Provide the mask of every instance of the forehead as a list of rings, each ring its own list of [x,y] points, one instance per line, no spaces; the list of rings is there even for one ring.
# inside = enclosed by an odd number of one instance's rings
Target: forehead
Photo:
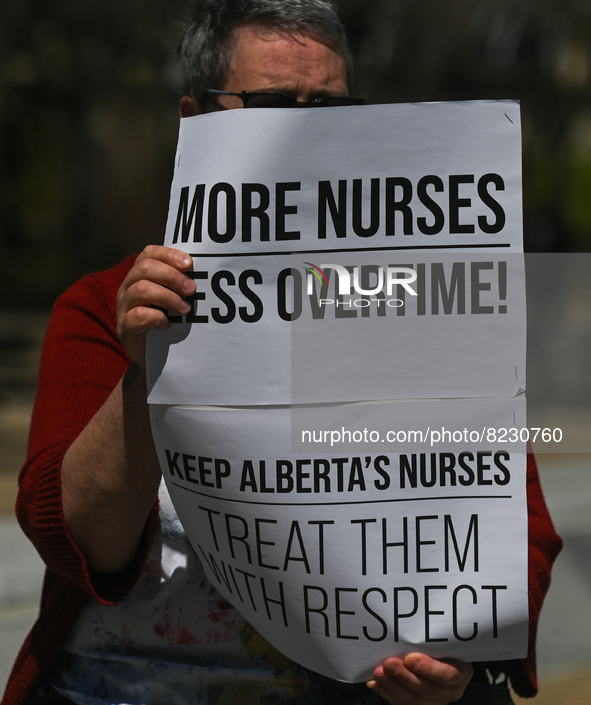
[[[233,91],[248,90],[282,90],[296,91],[304,89],[309,92],[347,94],[347,74],[345,62],[342,56],[331,47],[309,34],[296,34],[252,26],[243,26],[236,29],[233,55],[225,89]]]

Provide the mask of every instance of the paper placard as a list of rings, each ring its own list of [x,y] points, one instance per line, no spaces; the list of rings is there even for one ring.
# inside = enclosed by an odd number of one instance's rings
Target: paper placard
[[[290,409],[211,410],[150,405],[156,445],[171,498],[189,538],[213,584],[273,646],[301,664],[330,677],[353,682],[366,680],[383,659],[417,650],[439,657],[470,661],[521,658],[527,652],[527,518],[525,506],[525,448],[491,444],[479,452],[466,442],[446,454],[420,444],[405,454],[368,453],[359,443],[338,452],[291,453]],[[469,402],[465,413],[476,417],[484,415],[500,424],[516,410],[523,423],[523,405],[484,410],[481,402]],[[454,416],[454,409],[423,401],[422,417],[439,427]],[[403,405],[385,405],[381,413],[400,428]]]
[[[147,360],[150,403],[231,405],[400,398],[514,396],[524,387],[525,323],[521,212],[520,121],[516,102],[485,102],[351,107],[321,110],[231,111],[182,120],[165,243],[193,254],[197,290],[189,315],[176,318],[169,333],[150,335]],[[360,288],[371,291],[378,267],[385,274],[380,304],[358,294],[351,276],[351,296],[337,303],[335,263],[357,269]],[[307,384],[292,384],[292,356],[297,369],[308,350],[316,351]],[[405,277],[392,272],[392,266],[413,270],[412,295],[391,280]],[[341,344],[341,339],[375,341],[362,352]],[[356,385],[359,355],[366,359],[369,373]],[[325,290],[312,274],[316,266],[328,282]],[[333,341],[339,360],[322,349]],[[350,386],[334,385],[334,369]],[[395,343],[399,354],[390,354]]]
[[[148,335],[147,362],[150,411],[156,448],[174,506],[211,582],[271,644],[299,663],[325,675],[347,681],[364,681],[384,658],[414,651],[472,661],[520,659],[528,653],[527,536],[525,417],[525,309],[521,214],[520,124],[518,104],[510,101],[353,107],[311,110],[234,110],[182,120],[165,242],[192,254],[197,291],[187,316],[171,316],[171,330]]]

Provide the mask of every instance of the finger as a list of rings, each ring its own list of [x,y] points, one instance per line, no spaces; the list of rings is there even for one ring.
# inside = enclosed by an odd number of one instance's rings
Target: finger
[[[396,692],[396,690],[387,688],[375,679],[373,679],[367,682],[367,686],[384,700],[392,705],[405,705],[410,702],[409,699],[411,695],[407,690],[407,693]],[[398,689],[402,689],[401,684]]]
[[[174,313],[185,313],[190,309],[183,297],[195,294],[196,286],[193,279],[170,264],[178,255],[178,264],[185,266],[187,261],[192,262],[191,258],[184,253],[166,248],[160,248],[156,253],[157,247],[150,250],[146,249],[138,259],[128,274],[119,290],[117,299],[118,315],[119,319],[137,306],[158,307],[165,308]],[[147,256],[152,252],[168,259],[167,263]]]
[[[181,250],[164,246],[154,245],[150,245],[145,247],[143,251],[137,256],[135,265],[146,259],[150,259],[157,260],[183,271],[185,271],[191,267],[192,263],[192,258],[185,252]]]
[[[473,673],[473,669],[471,664],[455,660],[440,660],[434,659],[419,653],[411,653],[404,658],[404,667],[410,672],[444,686],[455,686],[469,681]]]
[[[410,705],[419,702],[417,694],[406,686],[400,679],[401,672],[406,671],[402,660],[397,658],[391,658],[374,670],[374,678],[367,682],[367,686],[392,705]],[[407,676],[413,676],[407,672]]]
[[[146,279],[141,279],[128,287],[125,291],[121,293],[119,304],[119,317],[123,318],[131,311],[138,306],[145,307],[156,307],[168,310],[172,313],[181,314],[187,313],[190,309],[190,305],[182,294],[177,293],[168,287]]]
[[[142,341],[145,337],[147,330],[152,327],[162,330],[167,330],[171,325],[170,321],[163,311],[153,308],[137,306],[127,314],[124,325],[126,338],[130,343]]]
[[[117,332],[122,345],[133,360],[141,367],[145,368],[145,341],[148,330],[152,328],[159,330],[167,330],[172,326],[164,311],[152,307],[136,306],[124,315],[119,317],[117,324]],[[189,304],[185,302],[186,306],[190,308]]]
[[[181,296],[190,295],[194,292],[196,288],[194,280],[190,276],[168,263],[163,261],[150,258],[145,258],[136,262],[124,280],[119,292],[119,300],[124,299],[128,291],[135,285],[141,282],[150,282],[171,290]],[[156,301],[150,303],[156,305]],[[152,291],[157,292],[154,288]]]
[[[374,671],[374,684],[371,680],[368,685],[388,701],[397,705],[407,705],[425,704],[442,705],[460,699],[472,674],[472,665],[459,662],[444,662],[435,660],[421,654],[411,654],[404,659],[390,658]]]
[[[148,329],[152,327],[161,330],[167,330],[170,326],[168,313],[184,315],[191,309],[191,304],[187,301],[168,289],[148,281],[143,280],[131,286],[122,298],[117,323],[117,333],[124,346],[134,359],[143,356],[143,351],[135,349],[138,344],[142,346]]]
[[[196,287],[194,280],[185,273],[192,265],[192,258],[184,252],[163,246],[148,246],[137,258],[135,263],[122,283],[117,296],[117,333],[124,347],[133,360],[143,367],[145,354],[145,337],[150,327],[165,331],[171,326],[166,313],[185,314],[192,308],[185,297],[195,293]]]

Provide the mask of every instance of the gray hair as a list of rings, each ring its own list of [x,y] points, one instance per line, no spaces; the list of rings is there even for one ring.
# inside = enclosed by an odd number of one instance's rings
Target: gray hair
[[[178,51],[182,92],[202,104],[206,91],[211,88],[223,89],[230,68],[234,47],[234,33],[237,27],[248,25],[256,25],[264,29],[311,35],[332,48],[345,59],[349,84],[352,76],[352,60],[344,29],[331,3],[326,0],[193,0],[185,30],[180,42]]]

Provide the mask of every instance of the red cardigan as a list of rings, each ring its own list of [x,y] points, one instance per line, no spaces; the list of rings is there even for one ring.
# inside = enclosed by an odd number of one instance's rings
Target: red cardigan
[[[60,469],[65,452],[109,395],[131,362],[116,335],[116,292],[134,261],[133,256],[112,269],[85,277],[66,292],[56,303],[47,332],[42,355],[38,391],[32,419],[27,460],[21,472],[17,514],[22,527],[48,566],[43,587],[40,613],[17,658],[1,705],[23,704],[47,670],[89,596],[105,604],[113,604],[125,597],[139,578],[159,518],[157,504],[152,510],[135,560],[127,569],[115,575],[91,574],[64,521],[61,500]],[[527,490],[529,513],[529,580],[530,646],[527,660],[484,664],[493,672],[504,672],[510,677],[514,690],[525,698],[536,694],[535,645],[538,617],[550,580],[551,565],[563,544],[554,529],[545,504],[534,459],[530,453],[527,468]]]

